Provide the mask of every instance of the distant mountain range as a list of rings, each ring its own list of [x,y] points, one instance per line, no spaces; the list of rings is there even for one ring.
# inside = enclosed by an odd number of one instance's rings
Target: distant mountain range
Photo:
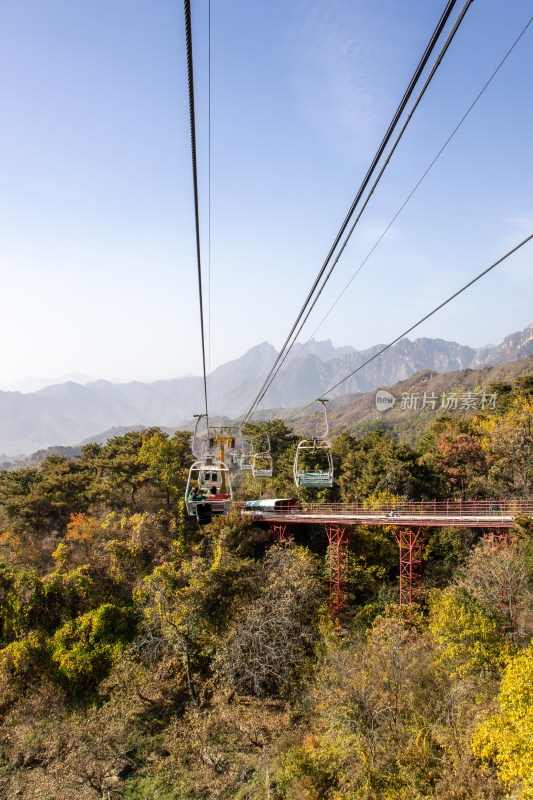
[[[19,391],[24,393],[35,392],[50,385],[54,385],[70,381],[81,384],[85,384],[95,380],[95,378],[80,373],[76,373],[50,379],[42,377],[27,377],[9,384],[4,383],[0,383],[0,390],[9,391]]]
[[[189,376],[178,379],[117,384],[102,380],[92,381],[82,385],[71,380],[24,394],[18,391],[0,391],[0,452],[11,456],[28,453],[54,445],[75,445],[109,428],[141,426],[183,427],[203,406],[203,378]],[[511,334],[499,345],[476,349],[439,339],[420,338],[414,341],[403,339],[340,386],[331,396],[367,392],[381,386],[389,386],[424,369],[446,372],[498,365],[533,354],[533,324],[523,331]],[[360,352],[349,346],[336,348],[328,341],[312,341],[304,348],[298,344],[267,395],[270,408],[296,407],[318,397],[380,350],[381,344]],[[273,346],[265,342],[248,350],[242,357],[218,367],[209,378],[211,414],[234,419],[248,410],[278,354]]]

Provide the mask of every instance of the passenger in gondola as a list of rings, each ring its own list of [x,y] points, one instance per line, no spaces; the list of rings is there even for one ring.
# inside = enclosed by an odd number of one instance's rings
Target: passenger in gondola
[[[204,499],[202,494],[198,486],[194,486],[192,490],[189,494],[189,501],[194,502],[201,501]]]

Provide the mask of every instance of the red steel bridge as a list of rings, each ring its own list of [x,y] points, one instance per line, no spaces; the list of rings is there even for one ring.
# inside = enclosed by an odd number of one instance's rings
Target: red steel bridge
[[[285,501],[265,501],[264,508],[246,509],[247,503],[235,503],[240,512],[251,514],[255,520],[269,525],[277,542],[289,539],[291,526],[299,524],[318,524],[324,526],[329,541],[330,571],[330,615],[335,618],[348,606],[349,574],[349,531],[352,526],[365,525],[387,526],[398,543],[400,563],[400,606],[421,602],[422,590],[422,548],[424,528],[443,527],[456,527],[479,528],[496,543],[507,542],[516,516],[522,514],[533,517],[533,499],[480,499],[455,501],[413,500],[395,503],[377,503],[370,501],[357,501],[353,503],[328,503]]]

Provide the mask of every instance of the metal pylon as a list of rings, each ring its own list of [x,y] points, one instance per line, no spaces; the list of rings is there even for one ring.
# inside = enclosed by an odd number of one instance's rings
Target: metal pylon
[[[416,529],[410,528],[396,530],[395,535],[400,549],[400,606],[409,606],[415,603],[420,605],[422,596],[422,543],[420,537],[420,528]]]
[[[509,534],[509,528],[496,528],[484,531],[484,539],[491,543],[493,549],[497,549],[503,546],[506,546],[512,543]]]
[[[275,543],[279,543],[287,541],[286,534],[287,528],[287,524],[272,524],[271,529]]]
[[[326,531],[329,543],[330,583],[330,596],[329,611],[332,618],[337,616],[344,609],[348,607],[349,578],[349,537],[345,527],[326,526]]]

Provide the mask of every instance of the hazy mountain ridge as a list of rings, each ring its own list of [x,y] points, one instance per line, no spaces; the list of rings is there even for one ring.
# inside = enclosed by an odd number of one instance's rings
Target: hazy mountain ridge
[[[145,383],[138,381],[116,384],[104,380],[92,381],[83,385],[71,381],[46,387],[34,393],[0,391],[0,452],[9,454],[34,452],[53,445],[75,445],[101,431],[117,427],[145,426],[182,427],[204,406],[203,378],[189,377]],[[420,338],[414,341],[403,339],[339,386],[330,396],[335,397],[352,393],[368,392],[380,386],[389,386],[424,369],[446,372],[501,363],[533,354],[533,324],[523,331],[511,334],[499,346],[476,349],[439,339]],[[320,342],[312,341],[302,349],[297,343],[282,372],[274,382],[263,406],[289,408],[304,404],[319,396],[378,352],[383,344],[359,352],[350,346],[335,348],[330,341]],[[247,411],[257,394],[277,355],[273,346],[264,342],[251,348],[241,357],[218,367],[209,377],[210,412],[234,419]]]
[[[51,385],[68,382],[74,382],[82,385],[95,380],[95,378],[79,373],[75,373],[58,377],[52,379],[43,377],[31,376],[12,382],[8,384],[4,383],[0,383],[0,390],[5,391],[16,391],[24,393],[36,392],[45,387]]]
[[[362,433],[371,426],[385,427],[396,433],[401,441],[416,442],[433,420],[443,413],[455,416],[470,416],[479,412],[476,408],[464,412],[459,403],[456,411],[442,410],[440,400],[442,396],[455,391],[459,397],[465,392],[477,392],[479,397],[482,391],[489,391],[490,384],[500,381],[512,384],[519,375],[533,375],[533,355],[493,367],[487,365],[476,370],[470,369],[446,373],[425,369],[404,380],[386,388],[396,399],[395,407],[381,413],[376,407],[376,390],[365,393],[351,393],[332,398],[327,406],[331,432],[333,439],[343,431]],[[83,445],[91,443],[105,444],[110,438],[123,435],[129,431],[147,429],[142,425],[116,426],[89,437],[75,446],[54,446],[34,452],[31,456],[6,457],[0,455],[0,469],[12,470],[35,466],[50,455],[56,454],[73,458],[79,454]],[[297,434],[304,436],[321,435],[324,429],[324,419],[322,411],[318,404],[310,408],[307,404],[299,407],[266,409],[253,416],[256,421],[277,418],[285,419]],[[402,408],[401,395],[416,393],[422,398],[424,392],[428,395],[435,394],[439,399],[435,408]],[[228,425],[235,421],[227,417],[210,417],[210,423],[217,425]],[[172,437],[177,428],[158,426]],[[194,422],[190,421],[179,428],[193,431]]]
[[[513,333],[506,337],[502,343],[497,346],[480,349],[472,365],[474,367],[484,364],[498,365],[513,360],[533,355],[533,324],[522,331]]]

